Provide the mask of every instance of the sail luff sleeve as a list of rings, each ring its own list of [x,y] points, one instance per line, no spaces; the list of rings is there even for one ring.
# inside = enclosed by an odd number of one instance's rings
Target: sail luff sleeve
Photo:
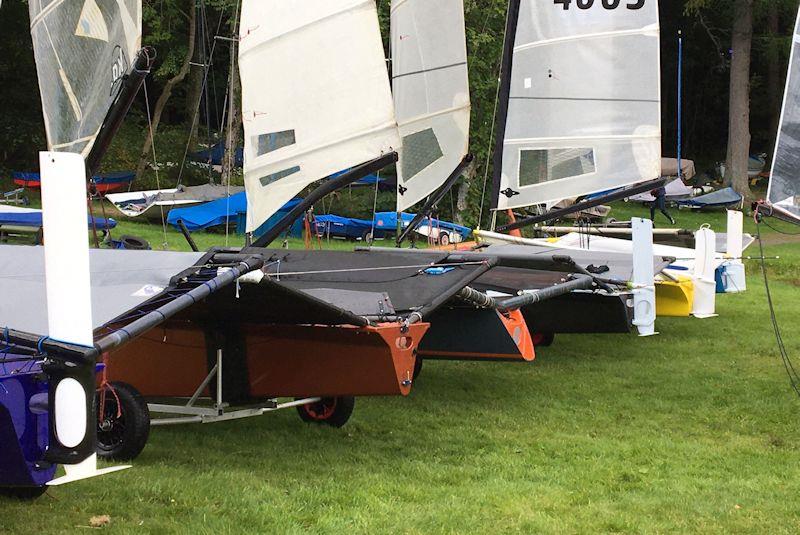
[[[510,0],[507,17],[503,53],[501,64],[498,94],[497,110],[495,121],[495,140],[493,156],[493,172],[492,209],[498,209],[502,180],[502,175],[506,128],[509,110],[509,100],[513,62],[514,47],[520,10],[521,0]]]

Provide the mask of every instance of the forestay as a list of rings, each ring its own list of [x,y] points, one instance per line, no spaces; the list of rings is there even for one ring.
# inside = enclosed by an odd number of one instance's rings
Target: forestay
[[[497,143],[495,152],[494,209],[504,209],[550,203],[563,199],[611,189],[657,178],[660,171],[660,65],[658,3],[653,0],[512,0],[509,12],[498,116]]]
[[[134,61],[141,45],[142,0],[29,0],[31,30],[49,150],[89,154],[102,124],[116,96],[123,78]]]
[[[339,171],[374,159],[397,148],[399,140],[375,0],[244,0],[242,7],[239,61],[242,85],[245,138],[245,180],[248,202],[247,231],[253,231],[306,186]]]
[[[791,57],[779,130],[768,193],[768,200],[773,206],[783,209],[796,218],[800,218],[800,16],[799,14],[794,34]]]
[[[392,39],[393,91],[397,120],[402,140],[398,170],[397,212],[401,212],[422,200],[439,188],[467,154],[469,141],[470,103],[463,0],[393,0],[391,8],[391,35]]]

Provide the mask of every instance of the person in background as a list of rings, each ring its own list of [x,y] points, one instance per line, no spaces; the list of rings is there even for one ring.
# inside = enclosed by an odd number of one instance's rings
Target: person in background
[[[657,208],[669,221],[671,225],[675,225],[675,221],[671,215],[667,212],[666,205],[666,190],[664,186],[651,191],[651,195],[656,198],[650,203],[650,219],[655,223],[655,212]]]

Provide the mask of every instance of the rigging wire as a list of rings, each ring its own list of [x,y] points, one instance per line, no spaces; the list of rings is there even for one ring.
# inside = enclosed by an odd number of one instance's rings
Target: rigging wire
[[[195,129],[199,120],[201,103],[203,99],[199,99],[196,105],[183,157],[179,171],[176,187],[180,187],[182,183],[182,179],[185,168],[192,139],[192,133]],[[208,80],[214,55],[216,48],[217,41],[214,39],[208,58],[207,63],[204,67],[204,75],[201,90],[201,92],[206,92],[208,87]],[[217,30],[216,34],[218,35],[221,28],[226,10],[224,7],[220,13],[220,17],[217,26]]]
[[[153,168],[155,172],[157,189],[161,190],[159,171],[159,166],[156,151],[151,113],[148,92],[146,83],[141,85],[143,85],[150,140],[153,158]],[[163,241],[162,246],[163,250],[167,250],[168,246],[167,239],[167,231],[165,214],[163,204],[159,203],[161,218],[163,237]]]
[[[761,263],[761,267],[770,315],[770,319],[772,324],[781,359],[787,374],[789,378],[790,384],[795,393],[800,397],[800,377],[789,355],[783,339],[781,329],[777,317],[774,304],[771,293],[765,259],[763,242],[761,234],[761,218],[756,215],[757,231],[757,240],[759,244]]]

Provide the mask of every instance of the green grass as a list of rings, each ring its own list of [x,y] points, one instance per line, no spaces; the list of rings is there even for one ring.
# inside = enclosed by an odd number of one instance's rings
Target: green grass
[[[751,267],[747,294],[718,296],[719,319],[658,319],[659,337],[642,339],[631,336],[561,336],[531,364],[446,362],[427,362],[410,398],[360,398],[350,424],[339,430],[303,425],[292,411],[224,424],[154,429],[148,446],[131,471],[56,489],[31,505],[0,499],[0,533],[75,533],[97,514],[111,515],[110,533],[796,533],[800,530],[800,430],[797,425],[799,401],[792,393],[776,351],[758,271]],[[800,251],[793,238],[769,232],[767,254],[781,254],[783,261],[770,263],[776,303],[790,353],[798,353],[800,286],[795,275]],[[679,225],[709,221],[720,231],[721,217],[678,212]]]

